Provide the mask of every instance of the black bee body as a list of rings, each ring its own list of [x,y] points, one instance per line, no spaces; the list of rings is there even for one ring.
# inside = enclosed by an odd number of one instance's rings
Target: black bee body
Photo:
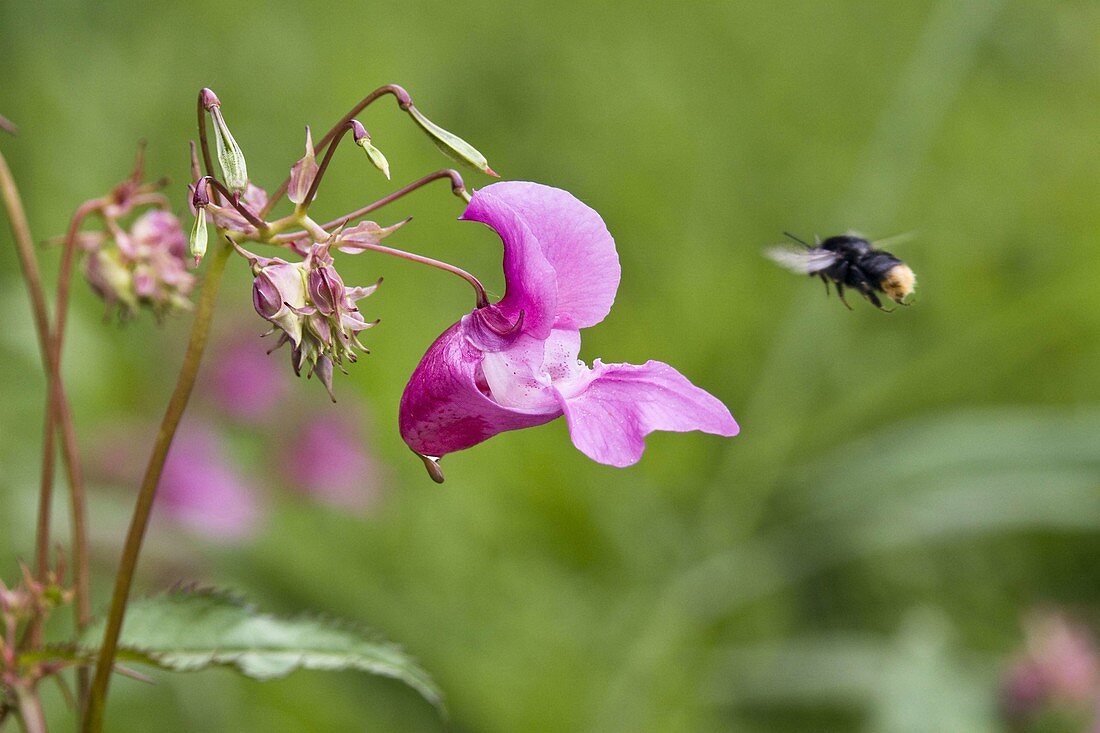
[[[886,311],[877,293],[883,293],[899,304],[905,305],[904,299],[913,292],[916,277],[907,265],[891,253],[874,247],[867,239],[851,234],[830,236],[812,247],[793,237],[804,249],[780,246],[771,248],[765,252],[771,259],[794,272],[820,277],[828,293],[830,281],[836,286],[837,294],[846,307],[852,308],[843,297],[846,287],[857,291],[876,307]]]
[[[867,240],[851,235],[838,235],[827,238],[818,245],[820,249],[834,252],[840,257],[835,263],[817,274],[825,284],[827,290],[830,280],[836,285],[838,295],[844,303],[844,288],[848,287],[858,291],[876,307],[882,309],[882,304],[875,291],[883,292],[882,284],[889,272],[899,265],[904,266],[903,262],[892,254],[883,250],[876,250]]]

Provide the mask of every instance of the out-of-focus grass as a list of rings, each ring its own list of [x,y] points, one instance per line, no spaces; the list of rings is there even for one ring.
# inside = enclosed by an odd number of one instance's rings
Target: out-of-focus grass
[[[563,424],[507,435],[445,461],[449,483],[433,486],[396,435],[397,397],[427,343],[471,305],[463,284],[365,254],[340,266],[348,282],[387,280],[365,309],[383,324],[368,334],[373,355],[336,380],[338,393],[365,400],[374,412],[373,452],[392,465],[386,503],[365,519],[278,497],[263,535],[241,548],[154,537],[141,588],[166,585],[162,559],[184,554],[189,577],[239,588],[280,612],[312,609],[377,627],[415,653],[448,693],[454,730],[929,730],[993,728],[992,677],[1018,639],[1018,615],[1038,602],[1065,603],[1098,622],[1096,583],[1100,330],[1097,99],[1100,13],[1092,2],[694,3],[672,6],[469,2],[376,7],[276,2],[228,13],[203,0],[185,4],[8,3],[0,7],[0,110],[23,128],[20,138],[0,141],[23,187],[36,238],[60,234],[74,206],[125,176],[137,139],[149,138],[149,171],[170,174],[179,210],[198,87],[216,88],[256,181],[273,188],[300,150],[303,124],[323,128],[370,88],[389,81],[405,84],[430,117],[475,143],[504,175],[565,186],[602,213],[618,242],[625,277],[608,321],[585,334],[583,358],[667,360],[727,402],[744,427],[738,439],[654,434],[642,464],[622,472],[592,464],[571,449]],[[212,673],[116,683],[110,721],[121,730],[443,730],[444,724],[411,693],[389,682],[307,673],[263,686]],[[80,432],[87,444],[117,421],[154,421],[163,409],[188,322],[103,324],[95,297],[78,287],[66,363]],[[10,246],[0,247],[0,400],[0,560],[29,555],[43,389],[24,295]],[[784,230],[825,235],[855,227],[877,237],[914,229],[919,237],[899,249],[920,277],[918,304],[888,317],[859,302],[853,313],[758,256]],[[440,186],[379,217],[384,222],[415,215],[394,243],[463,264],[500,291],[499,244],[486,229],[453,222],[461,208]],[[403,182],[446,163],[390,104],[362,117]],[[385,191],[378,175],[351,152],[336,158],[318,208],[336,215]],[[103,606],[127,510],[126,487],[98,486],[97,606]],[[249,304],[247,272],[236,266],[221,302],[221,334]],[[318,384],[295,385],[328,410]],[[55,252],[42,248],[45,270],[55,272]],[[935,676],[951,678],[949,705]]]

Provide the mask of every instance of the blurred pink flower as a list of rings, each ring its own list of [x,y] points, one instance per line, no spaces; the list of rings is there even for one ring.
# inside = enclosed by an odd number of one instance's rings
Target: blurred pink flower
[[[1081,731],[1092,730],[1091,725],[1095,725],[1097,704],[1100,699],[1100,662],[1093,637],[1085,627],[1072,621],[1063,614],[1049,611],[1030,615],[1025,624],[1025,650],[1012,664],[1002,682],[1002,703],[1005,716],[1013,723],[1020,724],[1053,714],[1063,719],[1081,720]]]
[[[318,415],[311,418],[301,429],[286,455],[285,471],[292,489],[328,504],[349,509],[363,510],[378,499],[381,492],[380,472],[377,463],[362,449],[365,442],[353,426],[336,415]]]
[[[284,397],[289,386],[283,371],[255,340],[250,338],[229,343],[220,349],[218,355],[210,364],[209,388],[220,409],[233,418],[246,423],[257,423],[263,420]]]
[[[258,497],[227,461],[221,449],[221,440],[215,429],[205,425],[192,423],[181,426],[169,452],[158,488],[157,503],[160,512],[190,531],[218,541],[231,542],[245,539],[256,531],[261,515]]]

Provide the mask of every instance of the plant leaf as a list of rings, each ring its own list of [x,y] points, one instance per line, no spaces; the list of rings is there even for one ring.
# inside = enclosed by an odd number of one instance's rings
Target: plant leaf
[[[358,670],[397,679],[418,691],[427,700],[442,711],[442,694],[430,676],[397,646],[372,634],[313,617],[284,618],[261,612],[239,599],[210,589],[177,588],[157,596],[133,601],[128,609],[119,646],[118,661],[143,663],[172,671],[198,671],[217,666],[231,668],[252,679],[265,680],[281,677],[299,669],[322,670]],[[105,623],[99,620],[82,633],[80,648],[94,652],[102,638]]]

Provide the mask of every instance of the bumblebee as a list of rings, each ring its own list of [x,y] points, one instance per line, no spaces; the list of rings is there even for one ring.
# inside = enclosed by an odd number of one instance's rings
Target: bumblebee
[[[830,281],[834,284],[840,300],[848,309],[852,309],[844,297],[845,287],[856,290],[877,308],[886,311],[877,293],[882,293],[900,305],[908,305],[907,298],[914,292],[916,277],[911,268],[891,253],[877,248],[868,240],[853,234],[846,234],[829,237],[823,241],[815,237],[815,246],[810,246],[790,233],[784,233],[802,247],[784,245],[767,248],[765,255],[783,267],[795,273],[817,276],[824,282],[828,295]]]

